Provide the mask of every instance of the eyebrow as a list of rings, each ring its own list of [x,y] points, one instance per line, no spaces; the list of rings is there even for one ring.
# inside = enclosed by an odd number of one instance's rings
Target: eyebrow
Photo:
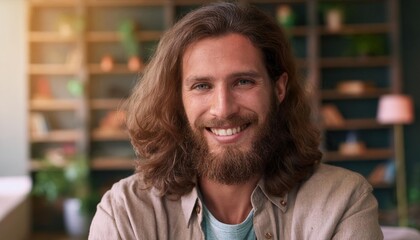
[[[262,75],[255,71],[246,71],[244,72],[236,72],[228,75],[229,80],[231,78],[247,77],[252,78],[262,78]],[[188,85],[192,84],[193,83],[204,81],[210,81],[214,78],[210,76],[200,76],[194,75],[184,79],[184,82]]]

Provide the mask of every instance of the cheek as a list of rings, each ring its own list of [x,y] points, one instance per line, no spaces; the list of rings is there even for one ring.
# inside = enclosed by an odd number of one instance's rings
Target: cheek
[[[184,111],[187,119],[190,125],[193,126],[194,122],[197,118],[199,116],[200,112],[201,111],[200,106],[202,106],[197,99],[195,99],[187,95],[183,95],[183,99],[182,97],[183,103]]]

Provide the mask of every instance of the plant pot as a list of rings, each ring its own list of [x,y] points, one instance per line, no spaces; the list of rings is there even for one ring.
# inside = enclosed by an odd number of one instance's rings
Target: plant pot
[[[102,71],[107,72],[111,71],[113,69],[114,65],[114,61],[113,57],[109,55],[104,55],[106,56],[103,56],[100,63],[100,67]]]
[[[135,56],[131,56],[128,60],[127,66],[130,71],[135,72],[143,70],[144,66],[143,60],[139,57]]]
[[[81,203],[80,199],[74,198],[68,198],[70,199],[65,199],[63,204],[64,212],[64,221],[66,230],[69,235],[74,236],[86,236],[88,232],[88,220],[87,215],[82,213],[81,208]]]

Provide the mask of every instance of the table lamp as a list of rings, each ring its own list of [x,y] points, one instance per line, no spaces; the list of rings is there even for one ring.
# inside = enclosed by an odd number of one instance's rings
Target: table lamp
[[[393,139],[396,163],[396,169],[397,173],[396,177],[397,197],[398,202],[397,207],[399,222],[400,226],[408,226],[408,214],[406,186],[405,160],[404,151],[404,145],[403,124],[409,124],[413,122],[414,118],[413,102],[410,96],[399,94],[388,94],[382,96],[379,100],[377,116],[377,121],[382,124],[393,124],[394,135],[394,139]]]

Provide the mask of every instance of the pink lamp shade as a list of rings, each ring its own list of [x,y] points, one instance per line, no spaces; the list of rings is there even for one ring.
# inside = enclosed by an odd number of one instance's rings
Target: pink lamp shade
[[[414,118],[413,102],[411,97],[406,95],[398,94],[389,94],[381,97],[379,101],[378,107],[377,118],[378,122],[384,124],[408,124],[413,122]]]

